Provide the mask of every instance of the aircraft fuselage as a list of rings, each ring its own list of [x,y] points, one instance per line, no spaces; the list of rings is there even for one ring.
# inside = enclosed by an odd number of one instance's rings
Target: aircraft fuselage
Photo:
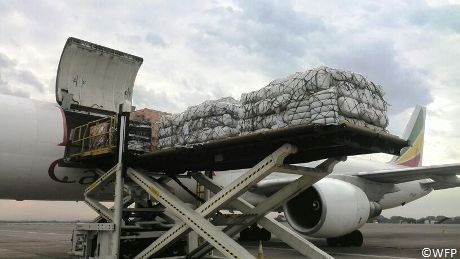
[[[2,134],[0,134],[0,199],[28,200],[71,201],[83,200],[83,192],[87,185],[96,180],[98,176],[95,171],[76,168],[60,167],[56,162],[63,157],[67,136],[65,117],[61,107],[56,104],[11,96],[0,95],[1,102],[4,108],[0,110],[0,118],[2,122]],[[354,184],[361,188],[368,196],[370,200],[377,199],[384,209],[396,207],[427,195],[431,190],[422,188],[419,180],[390,186],[383,184],[369,183],[358,177],[351,175],[360,172],[396,168],[401,166],[381,162],[350,158],[345,162],[339,163],[329,177],[337,178]],[[244,170],[236,170],[224,172],[216,172],[215,180],[224,186],[228,184],[239,176]],[[171,184],[177,195],[187,201],[191,201],[191,197],[173,182]],[[257,203],[264,199],[259,195],[249,194],[244,198],[253,203]],[[296,178],[296,176],[274,173],[268,177],[274,178],[281,177],[291,177]],[[184,179],[184,183],[193,189],[195,188],[193,181]],[[314,166],[318,163],[313,162],[305,165]],[[377,193],[386,192],[383,196]]]

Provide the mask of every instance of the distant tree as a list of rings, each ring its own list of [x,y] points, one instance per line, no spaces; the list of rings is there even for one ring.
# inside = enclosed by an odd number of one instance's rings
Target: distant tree
[[[427,218],[423,217],[416,220],[417,225],[418,224],[424,224],[426,219]]]
[[[416,219],[414,218],[407,218],[406,221],[407,223],[412,224],[416,224]]]
[[[446,219],[444,222],[441,223],[445,224],[460,224],[460,217],[458,216],[455,217]]]
[[[460,216],[455,216],[457,217],[452,218],[453,224],[460,224]]]
[[[392,216],[390,219],[391,223],[400,223],[406,220],[405,219],[405,218],[401,216]]]
[[[440,215],[436,216],[436,219],[435,219],[437,222],[445,220],[447,217],[442,215]]]
[[[386,224],[387,223],[391,223],[390,219],[387,218],[382,215],[380,215],[375,218],[378,223]]]
[[[417,219],[413,218],[408,218],[400,216],[393,216],[389,218],[389,219],[381,215],[377,216],[379,217],[373,218],[379,223],[383,223],[404,224],[423,224],[427,223],[436,224],[460,224],[460,216],[458,216],[450,218],[442,215],[436,216],[428,216]]]
[[[449,220],[450,218],[443,216],[438,216],[437,215],[435,224],[442,224]]]

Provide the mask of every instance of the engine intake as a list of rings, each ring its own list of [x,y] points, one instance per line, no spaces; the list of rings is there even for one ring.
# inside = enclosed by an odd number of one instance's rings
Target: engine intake
[[[381,208],[378,203],[370,202],[364,192],[356,186],[338,179],[325,178],[311,187],[284,204],[283,209],[287,220],[291,227],[300,233],[314,237],[335,237],[344,235],[350,233],[365,224],[368,218],[380,214]]]

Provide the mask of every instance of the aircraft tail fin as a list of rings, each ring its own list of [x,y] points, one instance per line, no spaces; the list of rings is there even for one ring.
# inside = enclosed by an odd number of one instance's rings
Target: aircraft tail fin
[[[419,106],[417,105],[406,127],[402,137],[404,139],[408,139],[410,146],[402,149],[400,156],[395,156],[390,162],[395,164],[407,166],[412,167],[417,167],[422,165],[422,161],[424,140],[425,123],[426,113],[426,107]]]

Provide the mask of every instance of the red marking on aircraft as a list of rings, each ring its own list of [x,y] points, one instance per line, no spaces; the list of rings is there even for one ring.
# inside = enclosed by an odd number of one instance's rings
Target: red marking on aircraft
[[[415,167],[419,166],[419,164],[421,157],[419,153],[418,155],[417,155],[409,160],[406,161],[398,164],[406,166],[411,167]]]
[[[65,114],[62,108],[60,107],[58,107],[61,113],[63,121],[63,138],[62,142],[57,146],[66,146],[68,142],[67,133],[67,124]]]
[[[60,159],[58,159],[56,160],[50,164],[48,171],[48,175],[49,175],[51,179],[57,182],[64,183],[74,183],[77,181],[69,181],[68,177],[66,175],[62,180],[57,178],[55,174],[55,168],[58,163]]]

